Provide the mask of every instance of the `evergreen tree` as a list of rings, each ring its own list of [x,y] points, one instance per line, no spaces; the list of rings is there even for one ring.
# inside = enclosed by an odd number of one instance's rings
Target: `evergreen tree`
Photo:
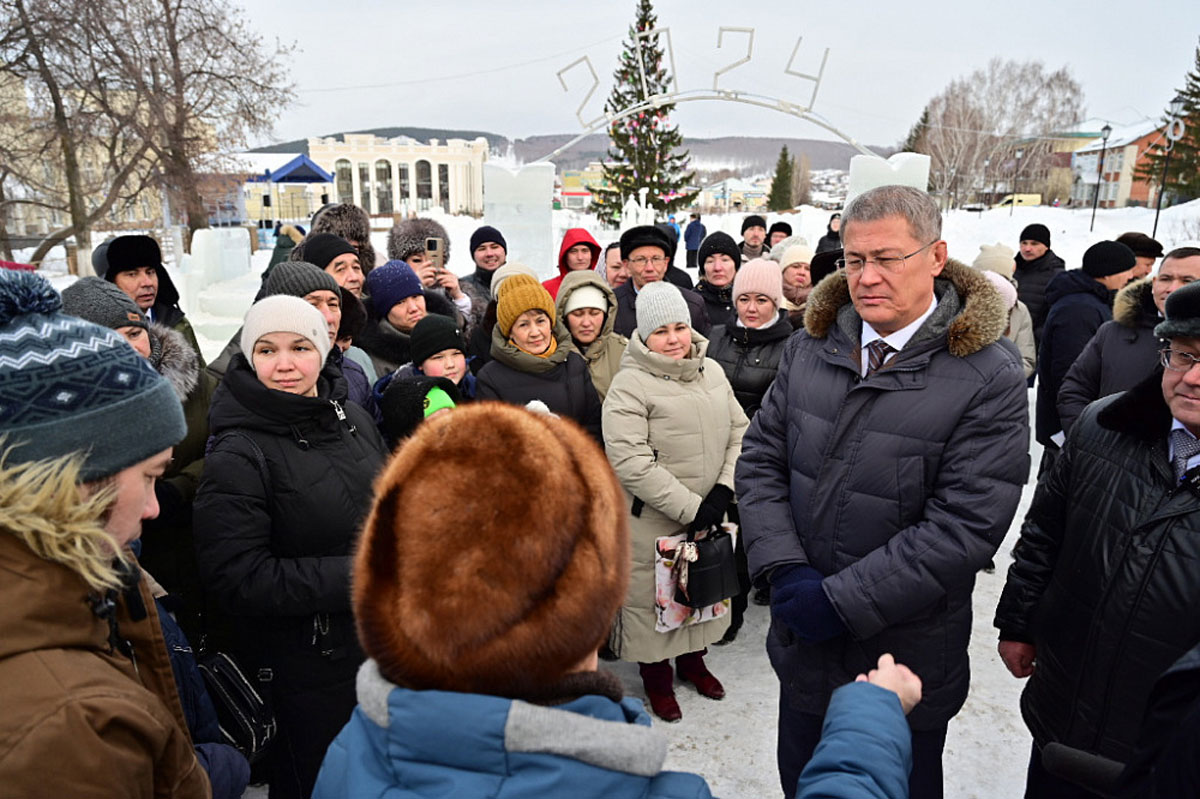
[[[1200,45],[1195,54],[1195,68],[1185,76],[1184,88],[1179,92],[1185,102],[1180,114],[1186,127],[1183,138],[1174,143],[1166,169],[1165,190],[1169,198],[1179,201],[1200,197]],[[1171,119],[1169,109],[1163,118],[1163,135],[1147,149],[1145,162],[1137,170],[1137,177],[1153,181],[1157,185],[1163,181],[1163,170],[1170,142],[1164,134]]]
[[[793,165],[788,153],[787,145],[783,145],[778,158],[768,198],[768,210],[775,211],[784,211],[792,208],[792,185]]]
[[[619,222],[622,207],[630,198],[637,199],[639,189],[648,187],[647,204],[665,215],[669,212],[691,205],[698,193],[685,191],[695,174],[687,170],[690,155],[682,148],[683,138],[678,127],[670,124],[668,118],[675,104],[663,104],[614,121],[609,128],[610,145],[602,172],[608,185],[593,194],[592,209],[602,221],[615,227]],[[639,0],[636,20],[630,31],[614,75],[614,86],[605,105],[605,112],[616,114],[645,100],[638,62],[638,48],[634,36],[657,26],[651,0]],[[649,96],[667,93],[670,81],[664,63],[664,53],[657,35],[641,41],[641,52],[645,67]]]
[[[910,130],[905,140],[900,147],[900,152],[925,152],[924,142],[925,136],[929,123],[929,106],[927,105],[923,110],[919,119]]]

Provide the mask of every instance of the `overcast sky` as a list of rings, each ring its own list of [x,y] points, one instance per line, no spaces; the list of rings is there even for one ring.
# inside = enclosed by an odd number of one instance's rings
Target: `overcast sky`
[[[713,71],[745,55],[745,34],[726,34],[724,49],[716,48],[719,26],[754,27],[753,60],[721,77],[721,87],[805,103],[813,84],[782,73],[798,36],[805,37],[793,69],[816,73],[824,47],[831,52],[813,110],[849,135],[867,144],[892,145],[902,140],[928,100],[952,79],[985,65],[991,57],[1042,60],[1050,70],[1066,65],[1084,88],[1087,114],[1119,125],[1159,116],[1193,64],[1200,33],[1200,1],[1156,0],[1146,3],[1019,0],[1004,3],[958,2],[765,2],[657,0],[658,25],[671,27],[680,90],[712,88]],[[445,127],[484,130],[512,137],[581,131],[574,112],[591,82],[583,67],[566,76],[572,92],[564,92],[555,73],[583,54],[590,57],[601,81],[584,114],[589,120],[600,114],[622,43],[635,12],[636,0],[457,0],[381,3],[362,0],[251,0],[245,13],[268,36],[298,43],[292,70],[298,101],[282,112],[275,126],[275,141],[383,126]],[[679,105],[673,115],[686,136],[767,135],[834,139],[821,127],[775,112],[732,103],[696,102]]]

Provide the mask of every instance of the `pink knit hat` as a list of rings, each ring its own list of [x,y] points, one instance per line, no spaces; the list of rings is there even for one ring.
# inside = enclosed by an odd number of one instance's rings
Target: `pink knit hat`
[[[782,275],[779,263],[763,258],[757,258],[743,265],[737,272],[733,286],[733,298],[736,303],[738,297],[744,294],[753,293],[761,294],[768,297],[778,308],[782,297]]]

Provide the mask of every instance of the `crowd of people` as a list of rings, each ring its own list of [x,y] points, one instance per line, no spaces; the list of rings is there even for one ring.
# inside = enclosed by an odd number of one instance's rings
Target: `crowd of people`
[[[0,631],[0,785],[18,794],[239,797],[254,775],[273,797],[504,795],[709,796],[703,777],[663,771],[667,744],[649,720],[679,721],[678,683],[716,701],[728,693],[705,659],[709,648],[736,642],[751,599],[771,607],[766,652],[780,682],[777,763],[784,797],[941,797],[946,728],[968,697],[972,590],[1012,524],[1030,469],[1029,388],[1036,386],[1035,431],[1045,455],[995,619],[1003,664],[1028,684],[1020,706],[1033,737],[1026,797],[1171,796],[1195,791],[1194,754],[1174,734],[1199,735],[1195,561],[1200,552],[1200,284],[1200,248],[1165,248],[1142,232],[1092,244],[1075,270],[1053,253],[1047,226],[1027,225],[1013,248],[984,243],[972,264],[950,258],[937,203],[920,189],[886,185],[857,195],[812,247],[785,222],[745,216],[740,240],[691,220],[630,228],[605,247],[583,228],[565,231],[551,280],[509,257],[504,233],[484,224],[469,239],[470,275],[449,270],[450,237],[433,219],[399,220],[377,259],[366,213],[350,204],[323,207],[305,230],[284,225],[253,305],[220,356],[206,364],[153,237],[118,235],[94,251],[95,272],[58,293],[35,274],[0,274]],[[715,601],[691,606],[678,560],[730,530],[733,586]],[[649,712],[599,662],[601,657],[637,663]],[[215,690],[212,661],[236,665],[243,692]],[[238,705],[255,699],[266,709],[261,731]]]

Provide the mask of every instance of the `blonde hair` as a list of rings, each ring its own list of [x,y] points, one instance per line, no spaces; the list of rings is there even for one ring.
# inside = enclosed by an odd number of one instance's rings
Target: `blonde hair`
[[[9,463],[13,448],[0,436],[0,529],[18,538],[39,557],[63,565],[80,575],[91,589],[102,591],[122,585],[113,561],[125,562],[127,557],[104,527],[105,518],[116,497],[116,487],[110,480],[86,486],[79,481],[84,461],[83,453],[74,453],[55,458],[17,463]]]

